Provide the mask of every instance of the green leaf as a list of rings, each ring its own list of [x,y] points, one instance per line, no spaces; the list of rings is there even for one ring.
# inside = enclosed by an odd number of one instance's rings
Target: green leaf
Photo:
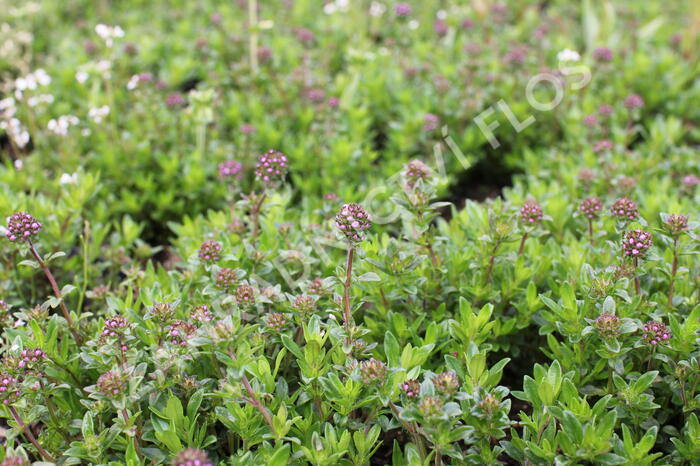
[[[399,363],[400,347],[398,341],[394,335],[390,331],[386,331],[384,341],[384,348],[386,356],[390,366],[397,367]]]

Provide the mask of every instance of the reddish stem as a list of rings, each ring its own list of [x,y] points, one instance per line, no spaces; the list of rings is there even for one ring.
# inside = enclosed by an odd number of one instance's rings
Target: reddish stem
[[[23,431],[25,435],[28,439],[34,446],[42,457],[48,461],[56,464],[56,459],[51,456],[38,442],[34,436],[31,431],[27,426],[22,420],[17,412],[13,406],[9,406],[9,410],[11,413],[15,421]]]
[[[68,324],[70,330],[77,344],[81,345],[81,339],[75,327],[75,325],[72,319],[65,303],[62,297],[61,292],[55,279],[52,273],[30,240],[29,242],[30,250],[36,261],[37,261],[49,282],[55,296],[59,301],[59,305],[62,313]]]
[[[344,313],[344,325],[348,342],[350,341],[350,324],[351,318],[350,289],[352,281],[352,272],[354,252],[354,247],[350,245],[347,252],[346,273],[346,278],[344,284],[344,293],[343,297]]]

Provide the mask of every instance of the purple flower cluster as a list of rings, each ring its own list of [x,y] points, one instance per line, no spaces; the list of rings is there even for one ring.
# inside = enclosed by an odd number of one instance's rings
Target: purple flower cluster
[[[605,139],[599,141],[595,143],[593,147],[593,151],[597,153],[605,151],[610,150],[613,148],[613,143],[609,140]]]
[[[183,106],[187,103],[186,102],[182,94],[177,92],[171,94],[166,97],[166,105],[169,107],[174,108]]]
[[[386,378],[388,371],[387,367],[385,363],[372,358],[371,360],[360,362],[360,373],[362,382],[366,384],[382,384]]]
[[[594,114],[589,114],[583,118],[583,124],[588,127],[594,127],[598,123],[598,119],[596,115]]]
[[[336,215],[335,222],[336,226],[346,238],[349,242],[358,242],[362,241],[365,231],[371,227],[371,218],[364,208],[358,204],[354,203],[345,204],[341,207],[340,212]]]
[[[424,182],[430,178],[431,172],[430,168],[426,164],[419,160],[413,160],[407,164],[405,170],[404,175],[406,179],[406,183],[409,188],[413,188],[419,180]]]
[[[580,212],[588,219],[592,219],[597,218],[598,214],[603,208],[602,204],[599,198],[595,197],[590,197],[583,200],[579,207]]]
[[[252,286],[248,285],[242,285],[237,288],[236,293],[236,300],[239,305],[253,304],[255,301],[255,290]]]
[[[624,99],[623,104],[628,110],[633,110],[644,106],[644,101],[641,96],[633,92]]]
[[[395,6],[395,13],[397,17],[406,17],[410,15],[412,11],[412,10],[411,6],[407,3],[397,3]]]
[[[603,313],[596,319],[594,324],[596,328],[603,337],[608,338],[612,338],[616,336],[619,332],[619,328],[621,323],[618,317],[610,313]]]
[[[542,220],[543,216],[543,211],[539,204],[534,199],[528,199],[522,206],[520,210],[520,216],[522,221],[526,224],[533,224],[538,223]]]
[[[686,216],[678,214],[671,214],[666,218],[665,223],[670,233],[675,236],[679,235],[684,232],[688,230],[688,219]]]
[[[416,398],[420,395],[420,391],[421,387],[419,381],[416,379],[409,379],[401,384],[401,388],[405,395],[409,398]]]
[[[278,151],[271,149],[258,157],[258,161],[255,168],[255,175],[264,185],[271,186],[283,181],[288,171],[287,158],[284,154]]]
[[[21,392],[18,380],[10,375],[5,374],[0,376],[0,400],[3,404],[7,405],[11,404],[15,402],[20,398]]]
[[[612,61],[613,57],[613,53],[611,49],[607,47],[597,47],[592,51],[592,56],[596,61],[601,62],[608,62]]]
[[[99,377],[96,384],[96,388],[99,393],[108,397],[116,397],[122,394],[126,391],[128,384],[127,375],[111,371],[108,371]]]
[[[611,116],[614,111],[613,107],[607,104],[602,104],[598,109],[598,113],[603,116]]]
[[[302,316],[306,317],[310,316],[314,312],[316,308],[316,304],[314,298],[310,296],[300,295],[295,298],[292,304],[292,307],[294,311]]]
[[[202,243],[199,250],[199,257],[202,262],[212,263],[218,261],[220,258],[220,254],[222,247],[221,243],[214,240],[207,240]]]
[[[687,189],[693,188],[699,184],[700,184],[700,178],[695,175],[690,175],[684,176],[681,181],[685,188],[689,188]]]
[[[233,160],[226,160],[218,165],[218,170],[220,178],[224,178],[239,175],[243,167],[241,163]]]
[[[25,458],[18,456],[6,456],[4,460],[0,462],[0,466],[29,466],[31,465],[30,461]]]
[[[653,245],[651,234],[641,229],[637,229],[626,232],[622,245],[623,253],[626,257],[637,258],[644,258],[647,250]]]
[[[190,316],[192,320],[200,324],[204,323],[209,322],[214,318],[211,312],[206,305],[201,305],[195,307],[191,312]]]
[[[423,123],[423,131],[428,132],[434,131],[438,128],[440,120],[438,116],[431,113],[429,113],[424,116]]]
[[[654,346],[665,342],[671,338],[671,332],[664,323],[655,321],[650,321],[645,324],[643,329],[644,331],[642,336],[645,341],[650,344]]]
[[[180,320],[176,320],[167,328],[167,332],[169,340],[172,344],[180,346],[186,346],[188,339],[196,332],[197,328],[191,323]]]
[[[179,453],[172,461],[172,466],[213,466],[213,465],[205,451],[193,448],[187,448]]]
[[[226,268],[222,268],[216,273],[215,283],[218,288],[225,290],[231,289],[236,282],[238,277],[237,273],[234,269]]]
[[[19,357],[18,364],[17,362],[18,369],[22,369],[26,371],[29,371],[35,368],[44,361],[45,361],[47,357],[44,351],[38,348],[33,349],[25,349],[20,352]],[[40,372],[33,374],[39,377],[44,375]]]
[[[8,219],[6,237],[11,241],[17,241],[21,242],[30,240],[34,236],[38,234],[41,230],[42,225],[31,215],[25,212],[19,212],[14,214]]]
[[[279,332],[283,329],[287,322],[287,320],[284,314],[278,312],[268,313],[266,321],[266,326],[271,330],[275,332]]]
[[[620,220],[635,220],[638,216],[638,212],[636,203],[627,198],[623,197],[616,200],[611,207],[611,211],[612,215],[616,217]]]
[[[459,386],[459,381],[455,372],[453,371],[446,371],[436,375],[432,378],[432,382],[434,386],[437,393],[444,396],[450,396],[458,390]]]
[[[425,396],[418,405],[418,409],[422,416],[426,418],[430,418],[439,417],[442,413],[443,407],[443,403],[440,398],[429,396]]]

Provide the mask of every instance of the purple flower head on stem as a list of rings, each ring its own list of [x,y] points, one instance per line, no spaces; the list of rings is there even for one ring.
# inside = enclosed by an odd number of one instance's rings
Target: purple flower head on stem
[[[606,117],[611,115],[614,111],[613,107],[609,105],[605,104],[599,106],[598,111],[599,114]]]
[[[688,230],[688,219],[686,216],[678,214],[672,214],[665,218],[665,226],[669,233],[673,236],[677,236],[684,232]]]
[[[644,258],[648,249],[652,246],[653,243],[651,234],[641,229],[636,229],[627,232],[623,238],[622,247],[624,257],[637,258]]]
[[[595,327],[604,338],[612,338],[616,336],[619,332],[619,328],[621,323],[618,317],[610,313],[602,313],[595,321]]]
[[[31,240],[32,237],[36,235],[41,231],[42,226],[31,214],[24,212],[19,212],[14,214],[8,219],[6,236],[10,241],[17,242],[23,242]]]
[[[410,5],[406,3],[397,3],[395,6],[395,13],[397,17],[406,17],[410,15],[412,11],[412,9]]]
[[[271,187],[283,182],[288,172],[288,164],[287,157],[281,152],[271,149],[258,157],[258,161],[255,168],[255,176],[264,186]]]
[[[635,220],[638,216],[638,212],[636,203],[627,198],[623,197],[616,200],[613,204],[611,208],[611,212],[613,216],[620,220],[624,221],[628,221]]]
[[[213,466],[213,464],[206,453],[204,451],[194,448],[188,448],[182,451],[172,460],[172,466]]]
[[[538,203],[533,199],[528,199],[522,206],[520,210],[520,215],[521,221],[527,225],[533,225],[540,222],[543,217],[543,213],[542,209]]]
[[[247,135],[252,134],[256,132],[256,127],[253,125],[249,123],[245,123],[241,125],[240,130],[242,134]]]
[[[579,207],[579,210],[586,218],[591,219],[597,218],[599,213],[603,207],[601,202],[599,198],[595,197],[590,197],[583,200]]]
[[[419,381],[415,379],[409,379],[400,385],[403,392],[407,398],[416,398],[420,395],[420,391],[421,387]]]
[[[241,306],[255,304],[255,290],[252,286],[244,284],[238,287],[236,291],[236,299],[237,303]]]
[[[684,187],[688,189],[695,188],[699,183],[700,185],[700,178],[695,175],[691,174],[692,175],[687,175],[683,177],[681,181]]]
[[[240,175],[243,167],[241,163],[234,160],[226,160],[218,165],[218,169],[219,175],[222,178],[230,177]]]
[[[458,390],[459,386],[459,381],[455,372],[453,371],[446,371],[436,375],[432,378],[432,382],[434,386],[437,393],[441,395],[447,396],[451,396]]]
[[[593,151],[597,153],[598,153],[610,150],[613,148],[613,144],[610,140],[604,139],[606,140],[597,141],[593,147]]]
[[[623,104],[628,110],[633,110],[644,106],[644,101],[641,96],[633,92],[624,99]]]
[[[607,47],[596,47],[592,53],[592,57],[598,62],[604,63],[612,61],[613,57],[613,54],[611,49]]]
[[[189,338],[194,335],[197,329],[193,324],[181,320],[177,320],[167,327],[167,334],[166,338],[174,345],[179,346],[186,346]]]
[[[438,116],[431,113],[429,113],[424,116],[424,120],[423,129],[425,132],[429,132],[433,131],[437,129],[440,121]]]
[[[184,106],[186,102],[185,99],[181,93],[175,92],[177,93],[172,93],[167,96],[166,101],[166,106],[173,108],[180,107]]]
[[[116,398],[126,392],[128,385],[128,380],[127,375],[111,371],[108,371],[100,376],[97,381],[96,388],[98,392],[107,397],[112,398]]]
[[[426,164],[419,160],[413,160],[407,164],[404,172],[404,176],[406,180],[406,184],[409,188],[413,188],[418,181],[426,182],[430,178],[431,174],[431,170]]]
[[[228,268],[222,268],[216,273],[215,283],[217,287],[223,290],[230,290],[236,282],[238,277],[236,270]]]
[[[208,263],[217,262],[220,258],[220,254],[222,247],[221,243],[214,240],[207,240],[202,243],[199,249],[199,257],[202,262]]]
[[[648,321],[643,328],[643,333],[642,337],[647,343],[653,347],[667,342],[672,336],[671,332],[664,323],[655,321]]]
[[[341,207],[340,212],[336,215],[335,222],[336,226],[349,242],[356,243],[363,240],[365,231],[371,227],[371,217],[360,204],[351,203],[345,204]]]
[[[597,117],[593,114],[590,114],[583,118],[583,124],[588,127],[593,127],[597,125],[598,121]]]
[[[360,362],[360,373],[362,382],[366,384],[382,384],[386,378],[388,371],[387,367],[385,363],[372,358],[371,360]]]

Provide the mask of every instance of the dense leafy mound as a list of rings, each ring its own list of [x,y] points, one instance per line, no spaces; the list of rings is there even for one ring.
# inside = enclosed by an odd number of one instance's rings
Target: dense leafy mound
[[[144,1],[0,2],[13,21],[0,25],[0,148],[0,211],[6,219],[0,244],[0,320],[3,324],[0,413],[5,423],[2,465],[48,462],[63,464],[285,465],[386,464],[695,464],[700,456],[700,274],[698,222],[700,194],[698,25],[700,10],[682,2],[462,2],[316,1],[162,2]]]

